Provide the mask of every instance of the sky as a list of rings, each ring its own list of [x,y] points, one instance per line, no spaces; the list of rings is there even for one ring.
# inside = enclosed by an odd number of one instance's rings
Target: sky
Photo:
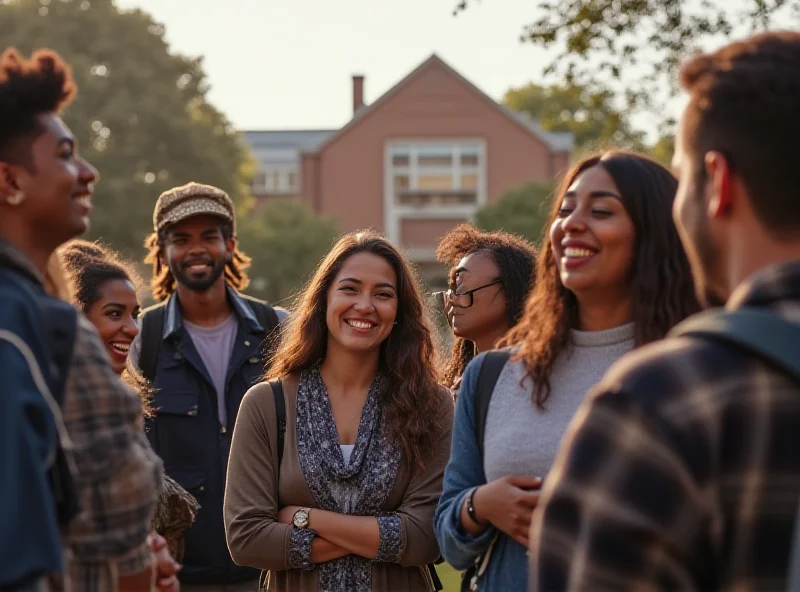
[[[365,75],[365,101],[372,103],[434,52],[498,102],[510,87],[542,81],[541,71],[554,53],[519,41],[523,26],[535,18],[536,0],[481,0],[455,17],[452,11],[458,0],[116,0],[121,9],[142,8],[166,27],[166,37],[172,50],[190,56],[204,56],[204,69],[211,85],[209,100],[240,129],[295,129],[340,128],[352,115],[351,75]]]

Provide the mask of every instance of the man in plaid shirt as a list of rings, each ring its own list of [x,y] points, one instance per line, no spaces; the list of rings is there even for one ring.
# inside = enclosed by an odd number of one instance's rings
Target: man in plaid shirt
[[[545,486],[532,526],[531,547],[531,590],[783,590],[786,586],[788,560],[800,493],[800,384],[762,359],[725,343],[679,336],[635,351],[612,367],[576,415]],[[692,59],[681,69],[681,83],[691,96],[678,132],[674,167],[681,180],[674,210],[676,223],[693,266],[699,295],[710,305],[725,303],[730,311],[749,306],[766,309],[793,323],[800,324],[800,201],[796,171],[800,165],[800,32],[765,34]]]

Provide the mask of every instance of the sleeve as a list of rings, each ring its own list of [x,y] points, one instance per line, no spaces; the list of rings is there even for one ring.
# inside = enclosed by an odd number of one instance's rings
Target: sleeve
[[[151,566],[153,559],[148,540],[163,475],[162,463],[149,446],[141,430],[142,412],[139,397],[124,385],[111,368],[107,355],[94,328],[84,317],[80,317],[75,347],[66,389],[64,420],[74,446],[77,471],[76,484],[79,490],[83,512],[70,526],[68,538],[77,567],[96,572],[101,564],[115,563],[119,575],[137,573]]]
[[[412,476],[400,507],[395,512],[377,516],[380,538],[379,547],[375,561],[399,563],[404,566],[421,566],[434,562],[440,555],[433,528],[433,517],[437,502],[441,494],[444,469],[449,457],[452,430],[453,410],[452,398],[448,391],[442,388],[440,394],[442,414],[441,421],[441,432],[435,442],[431,454],[422,471],[416,471]]]
[[[644,409],[630,396],[623,392],[597,390],[584,403],[572,421],[544,487],[539,511],[534,514],[530,541],[531,573],[529,578],[531,590],[686,590],[707,588],[702,582],[693,579],[692,574],[702,573],[707,544],[700,541],[700,533],[709,522],[708,503],[676,450],[674,432],[657,410]]]
[[[267,410],[267,402],[274,400],[268,383],[262,383],[251,388],[242,400],[233,434],[228,466],[227,481],[224,502],[224,520],[228,547],[235,564],[267,570],[284,570],[296,567],[308,568],[310,564],[310,548],[313,531],[301,531],[297,535],[291,526],[277,522],[279,506],[277,482],[278,473],[273,455],[277,442],[277,421],[273,406]]]
[[[478,377],[485,356],[477,356],[468,366],[463,378],[456,406],[450,457],[444,475],[444,487],[435,515],[435,532],[444,559],[457,569],[462,570],[470,566],[489,546],[496,532],[494,527],[490,526],[481,534],[477,536],[471,535],[462,528],[460,518],[461,508],[468,493],[471,489],[486,483],[481,453],[479,448],[475,431],[475,399]]]
[[[49,461],[55,452],[56,433],[51,414],[33,380],[25,359],[14,347],[0,339],[0,366],[3,370],[3,378],[0,382],[0,450],[4,451],[0,456],[0,497],[3,509],[0,513],[0,589],[13,589],[24,581],[59,572],[63,569],[62,560],[61,538],[48,478]]]

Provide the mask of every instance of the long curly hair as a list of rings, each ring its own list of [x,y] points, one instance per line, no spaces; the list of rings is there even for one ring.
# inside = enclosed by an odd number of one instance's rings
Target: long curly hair
[[[347,259],[358,253],[371,253],[384,259],[391,265],[397,277],[398,308],[395,325],[390,336],[381,346],[379,369],[382,380],[380,391],[381,404],[390,437],[401,442],[404,456],[414,467],[423,467],[441,427],[442,403],[445,399],[437,382],[433,363],[435,351],[421,296],[416,279],[409,265],[397,249],[382,236],[372,231],[349,233],[340,238],[322,262],[304,292],[300,303],[283,335],[281,344],[268,371],[267,379],[281,378],[307,369],[325,358],[328,338],[327,315],[327,296],[333,281]]]
[[[455,286],[455,267],[461,259],[471,254],[480,252],[487,253],[498,267],[500,284],[505,296],[505,311],[507,326],[514,327],[521,318],[526,301],[534,282],[536,266],[536,251],[535,246],[523,239],[507,232],[483,232],[471,224],[461,224],[446,234],[438,245],[436,255],[438,261],[447,265],[451,268],[448,275],[449,286]],[[451,388],[463,374],[466,367],[475,355],[475,347],[473,342],[462,338],[455,338],[450,359],[443,367],[441,372],[443,384]]]
[[[564,178],[556,194],[550,220],[551,225],[557,218],[564,195],[579,174],[590,168],[600,165],[612,177],[621,194],[622,202],[635,228],[634,256],[631,286],[636,347],[663,338],[674,325],[699,310],[689,263],[672,220],[672,206],[677,189],[677,181],[667,169],[644,155],[622,151],[611,151],[585,158],[573,166]],[[499,342],[500,346],[519,346],[514,358],[523,362],[533,385],[533,403],[542,409],[550,393],[550,376],[557,358],[569,345],[569,331],[578,327],[578,303],[576,297],[561,282],[548,232],[539,254],[537,279],[521,321]]]
[[[153,232],[145,240],[144,246],[149,251],[143,262],[152,266],[153,272],[151,283],[151,288],[154,299],[158,302],[166,301],[176,290],[176,281],[168,266],[162,264],[161,257],[164,252],[164,244],[171,227],[167,227],[159,233]],[[251,259],[236,247],[230,259],[226,264],[224,272],[225,281],[233,288],[240,292],[246,289],[250,282],[249,278],[245,270],[250,267]],[[230,240],[233,236],[233,229],[230,223],[220,221],[224,241]]]
[[[108,247],[98,242],[91,242],[79,239],[75,239],[61,246],[56,253],[59,259],[61,267],[64,271],[71,303],[85,314],[91,306],[100,299],[103,286],[106,282],[114,280],[130,281],[138,295],[141,289],[142,281],[132,264],[122,259],[120,255]],[[140,396],[145,417],[152,415],[151,398],[153,389],[146,379],[129,359],[121,379]]]

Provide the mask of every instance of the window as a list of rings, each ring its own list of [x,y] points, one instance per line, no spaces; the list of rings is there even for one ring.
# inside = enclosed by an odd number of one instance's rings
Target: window
[[[434,206],[474,206],[478,204],[484,165],[481,148],[478,143],[431,142],[415,144],[398,143],[390,146],[390,157],[387,162],[391,181],[392,200],[395,204],[415,207]]]
[[[258,194],[288,194],[299,192],[298,181],[298,172],[296,166],[289,166],[263,165],[254,175],[252,187],[253,193]]]

